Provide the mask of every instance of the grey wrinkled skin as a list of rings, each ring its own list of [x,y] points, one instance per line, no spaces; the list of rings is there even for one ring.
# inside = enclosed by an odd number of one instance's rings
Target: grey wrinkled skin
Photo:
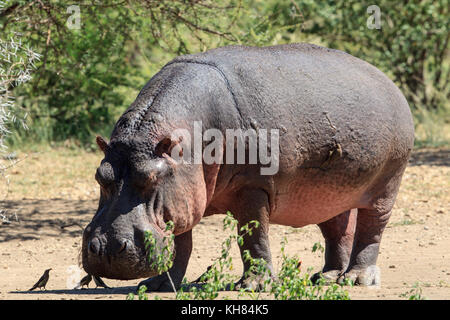
[[[378,284],[380,277],[376,264],[382,232],[388,221],[413,144],[414,134],[412,117],[406,100],[397,87],[379,70],[367,63],[343,52],[308,44],[292,44],[261,48],[240,46],[224,47],[197,54],[181,56],[168,63],[147,83],[133,103],[117,122],[108,144],[100,138],[97,142],[106,155],[95,175],[101,186],[99,209],[83,234],[83,266],[89,274],[108,278],[127,279],[154,277],[142,282],[151,290],[170,290],[171,286],[166,274],[158,276],[146,260],[143,238],[144,231],[151,231],[158,240],[156,246],[164,246],[164,223],[172,219],[175,227],[175,259],[170,274],[175,286],[179,286],[185,273],[192,248],[192,228],[205,216],[231,211],[241,226],[253,219],[260,221],[260,227],[250,236],[246,236],[242,250],[249,250],[253,258],[264,258],[272,269],[268,237],[270,223],[298,227],[313,224],[319,225],[326,242],[324,274],[329,281],[342,281],[347,278],[363,285]],[[260,165],[190,164],[186,163],[175,165],[168,155],[177,142],[169,138],[174,129],[185,128],[192,133],[194,121],[202,121],[203,129],[217,128],[225,135],[225,129],[249,128],[280,129],[280,156],[278,173],[271,176],[260,175]],[[222,154],[226,152],[224,143]]]

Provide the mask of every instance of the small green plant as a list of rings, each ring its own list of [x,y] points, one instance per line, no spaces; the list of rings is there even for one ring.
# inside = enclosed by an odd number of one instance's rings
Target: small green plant
[[[284,239],[281,243],[282,261],[282,265],[276,280],[272,282],[272,286],[271,293],[274,295],[275,299],[282,300],[349,300],[350,298],[348,292],[341,287],[343,286],[336,284],[331,284],[326,289],[325,280],[321,277],[318,282],[314,284],[310,279],[312,270],[310,267],[305,274],[301,276],[301,260],[296,256],[290,257],[285,254],[285,246],[288,240]],[[312,250],[314,252],[323,248],[319,243],[315,243]]]
[[[174,292],[176,292],[176,289],[169,272],[168,272],[173,265],[174,255],[174,240],[175,236],[173,233],[174,225],[173,221],[167,221],[165,229],[165,234],[170,234],[163,239],[163,243],[159,245],[156,238],[151,231],[145,231],[144,236],[145,236],[144,241],[145,249],[147,253],[148,261],[152,269],[156,270],[158,274],[166,273],[167,276],[172,286]]]
[[[388,227],[392,228],[393,227],[402,226],[406,226],[418,224],[424,224],[423,222],[414,220],[410,218],[404,218],[404,219],[398,222],[391,223]]]
[[[312,248],[312,251],[313,253],[317,251],[319,251],[323,253],[325,250],[321,243],[320,242],[316,242],[316,244],[315,242]]]
[[[143,285],[138,288],[138,300],[148,300],[148,297],[146,293],[147,287],[144,285]],[[134,300],[135,296],[135,294],[133,293],[129,293],[126,299],[129,300]]]
[[[187,292],[183,291],[186,286],[182,286],[182,287],[177,294],[177,299],[217,299],[219,291],[230,290],[234,290],[236,277],[227,273],[233,269],[233,262],[230,254],[231,246],[236,241],[241,247],[244,242],[244,236],[248,235],[252,235],[253,229],[259,227],[259,221],[251,221],[248,223],[241,227],[238,234],[234,233],[229,235],[223,242],[222,245],[221,256],[217,259],[214,262],[200,278],[201,286],[191,286]],[[237,220],[233,218],[232,213],[228,212],[223,221],[223,229],[235,232],[237,228],[238,224]],[[248,251],[247,253],[246,257],[249,257]]]
[[[422,289],[419,284],[420,283],[416,283],[413,285],[413,289],[399,295],[401,297],[406,298],[409,300],[425,300],[427,299],[423,296],[422,295]]]
[[[166,224],[165,233],[169,233],[171,234],[164,239],[165,244],[161,247],[157,244],[157,240],[151,231],[145,231],[145,238],[144,242],[147,255],[151,268],[155,269],[159,273],[167,272],[173,265],[174,253],[173,249],[174,237],[173,231],[174,225],[172,221],[168,221]]]

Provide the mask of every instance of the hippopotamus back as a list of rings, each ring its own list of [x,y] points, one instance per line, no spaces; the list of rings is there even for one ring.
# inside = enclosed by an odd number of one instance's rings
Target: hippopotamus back
[[[375,189],[378,182],[375,177],[388,166],[398,166],[395,160],[407,158],[413,146],[414,132],[410,109],[403,95],[390,79],[370,64],[341,51],[308,44],[291,44],[269,47],[254,47],[234,46],[224,47],[197,54],[181,56],[168,63],[167,67],[178,63],[207,65],[216,70],[224,80],[233,98],[234,106],[226,105],[230,114],[237,111],[241,128],[278,128],[280,132],[280,155],[279,171],[274,178],[271,222],[298,226],[327,220],[338,211],[350,205],[356,208],[370,198],[372,183]],[[338,205],[339,209],[335,208],[327,213],[330,201]],[[296,211],[297,219],[286,212]],[[285,222],[284,215],[290,216]],[[319,217],[314,213],[321,211]]]

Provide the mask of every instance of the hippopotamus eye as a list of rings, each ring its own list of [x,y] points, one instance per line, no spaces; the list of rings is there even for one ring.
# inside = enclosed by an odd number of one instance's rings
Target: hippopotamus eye
[[[108,181],[107,181],[100,176],[98,172],[98,170],[95,175],[95,178],[98,183],[101,187],[105,187],[109,185]]]
[[[96,181],[98,182],[100,186],[105,188],[113,184],[114,182],[114,178],[112,172],[109,172],[110,167],[108,168],[107,168],[102,164],[97,170],[95,176]]]

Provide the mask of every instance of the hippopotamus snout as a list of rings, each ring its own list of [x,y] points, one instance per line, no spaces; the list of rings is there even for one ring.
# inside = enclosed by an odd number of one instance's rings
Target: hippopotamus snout
[[[150,266],[145,248],[145,232],[147,231],[156,235],[158,247],[162,240],[157,229],[147,224],[145,229],[140,226],[133,226],[129,228],[122,227],[118,230],[113,227],[103,232],[102,226],[95,226],[92,222],[86,228],[83,235],[82,255],[83,265],[86,272],[90,274],[102,277],[125,280],[147,277],[156,275]]]

